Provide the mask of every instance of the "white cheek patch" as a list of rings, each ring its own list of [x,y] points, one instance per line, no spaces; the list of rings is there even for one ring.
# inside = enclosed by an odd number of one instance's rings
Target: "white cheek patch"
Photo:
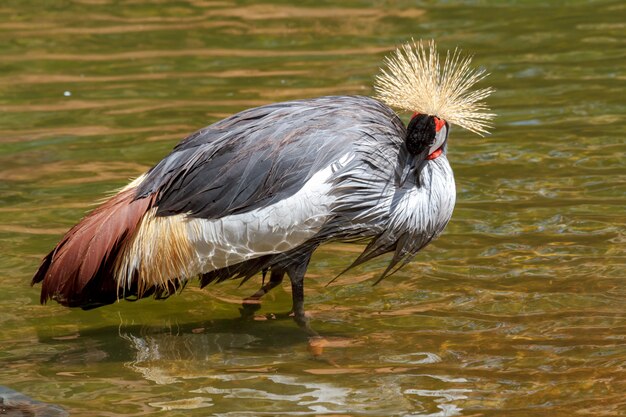
[[[429,154],[431,154],[440,148],[444,144],[447,137],[447,128],[445,125],[436,133],[435,138],[435,140],[433,144],[429,149]]]

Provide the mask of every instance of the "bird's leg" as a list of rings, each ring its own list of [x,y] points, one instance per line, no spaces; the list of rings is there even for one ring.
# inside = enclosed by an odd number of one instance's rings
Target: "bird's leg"
[[[251,296],[244,299],[242,303],[242,307],[240,310],[242,317],[251,317],[261,306],[260,299],[272,289],[282,283],[285,271],[281,268],[271,268],[270,280]]]
[[[305,314],[304,307],[304,289],[303,280],[292,280],[292,301],[293,303],[292,312],[295,322],[301,327],[306,327],[308,324],[308,320]]]
[[[315,337],[319,337],[318,333],[311,328],[309,321],[305,314],[304,307],[304,276],[310,259],[311,253],[310,253],[303,257],[301,262],[287,270],[292,286],[292,298],[293,304],[292,311],[295,322],[311,336]]]
[[[272,268],[271,270],[270,279],[268,283],[264,285],[256,292],[251,296],[245,299],[244,298],[244,303],[247,300],[251,301],[251,305],[258,301],[262,297],[272,289],[282,283],[284,276],[285,271],[280,268]]]

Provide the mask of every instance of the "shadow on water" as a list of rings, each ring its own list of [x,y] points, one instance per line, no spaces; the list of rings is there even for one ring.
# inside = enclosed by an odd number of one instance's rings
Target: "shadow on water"
[[[366,380],[372,378],[394,387],[395,403],[407,407],[406,395],[433,397],[433,401],[444,399],[444,409],[457,410],[456,405],[447,403],[462,397],[453,395],[457,388],[442,393],[433,393],[410,381],[416,379],[434,379],[445,385],[448,379],[424,374],[423,366],[441,360],[435,355],[392,355],[387,358],[389,366],[378,369],[352,368],[345,359],[342,366],[325,355],[316,355],[311,349],[309,337],[288,318],[259,321],[237,319],[198,321],[166,326],[151,326],[122,323],[118,326],[93,327],[81,330],[80,335],[56,336],[41,334],[39,344],[57,352],[46,359],[56,376],[70,378],[82,385],[88,383],[90,372],[105,380],[110,372],[133,388],[134,398],[150,410],[160,409],[164,411],[204,409],[208,407],[225,411],[214,415],[274,415],[280,409],[284,415],[326,414],[351,410],[367,412],[368,406],[359,396],[364,395],[376,401],[392,394],[380,392],[376,384]],[[333,341],[351,339],[340,332],[323,332],[330,341],[330,348],[338,347],[340,351],[343,345],[333,346]],[[352,380],[353,388],[347,388],[337,379]],[[402,393],[402,387],[408,384],[415,390]],[[433,403],[432,408],[441,410],[442,404]],[[128,371],[122,379],[119,372],[121,368]],[[169,390],[159,395],[160,387]],[[360,374],[370,374],[363,381]]]
[[[435,415],[457,415],[460,411],[460,404],[468,395],[467,380],[450,374],[448,369],[441,371],[435,368],[447,361],[434,352],[414,350],[408,354],[394,345],[405,343],[400,335],[396,341],[388,333],[352,332],[346,329],[335,331],[319,321],[320,331],[328,342],[324,349],[313,350],[309,338],[290,318],[259,320],[224,318],[209,320],[193,320],[178,324],[146,325],[130,323],[121,317],[119,325],[67,327],[68,333],[63,333],[64,324],[44,331],[45,325],[38,329],[38,348],[43,352],[38,361],[44,374],[62,381],[68,390],[83,393],[98,389],[100,395],[113,395],[132,386],[132,398],[119,396],[117,406],[132,401],[133,408],[141,407],[142,412],[194,410],[213,410],[215,415],[233,416],[250,415],[294,415],[349,413],[368,415],[396,415],[409,408],[421,409]],[[69,405],[74,411],[84,406],[80,402]],[[103,389],[102,381],[114,385]],[[15,357],[14,364],[24,359]]]
[[[78,360],[83,362],[87,359],[79,353],[96,348],[102,353],[92,358],[100,357],[100,360],[111,362],[124,362],[140,357],[144,360],[178,360],[201,361],[209,360],[219,354],[236,356],[242,350],[249,352],[306,347],[310,336],[297,327],[291,318],[267,319],[261,316],[262,320],[243,319],[239,318],[210,320],[160,326],[154,325],[126,324],[122,323],[118,326],[106,326],[81,329],[80,335],[52,336],[44,330],[38,333],[39,344],[52,346],[60,344],[67,345],[69,340],[75,340],[73,348],[60,352],[48,359],[55,363],[70,363]],[[326,337],[345,337],[337,332],[325,332]]]

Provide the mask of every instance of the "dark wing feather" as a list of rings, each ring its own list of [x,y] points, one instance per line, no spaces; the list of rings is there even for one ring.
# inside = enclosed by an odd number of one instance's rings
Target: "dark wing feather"
[[[150,171],[140,186],[138,197],[157,193],[157,215],[164,216],[187,212],[192,216],[209,219],[248,211],[274,203],[295,193],[318,171],[351,150],[351,145],[363,135],[357,127],[363,123],[363,106],[372,106],[373,100],[365,97],[326,97],[275,104],[247,110],[216,123],[193,134],[179,144],[172,152]]]

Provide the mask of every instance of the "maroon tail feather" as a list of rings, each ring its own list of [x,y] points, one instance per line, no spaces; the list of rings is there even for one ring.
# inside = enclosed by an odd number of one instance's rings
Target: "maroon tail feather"
[[[43,282],[40,300],[42,304],[53,298],[64,306],[90,308],[112,303],[118,298],[118,288],[113,273],[114,264],[125,239],[131,237],[143,216],[153,204],[153,197],[134,199],[135,189],[129,189],[119,193],[89,214],[70,230],[57,245],[43,260],[37,272],[33,278],[31,284]]]

